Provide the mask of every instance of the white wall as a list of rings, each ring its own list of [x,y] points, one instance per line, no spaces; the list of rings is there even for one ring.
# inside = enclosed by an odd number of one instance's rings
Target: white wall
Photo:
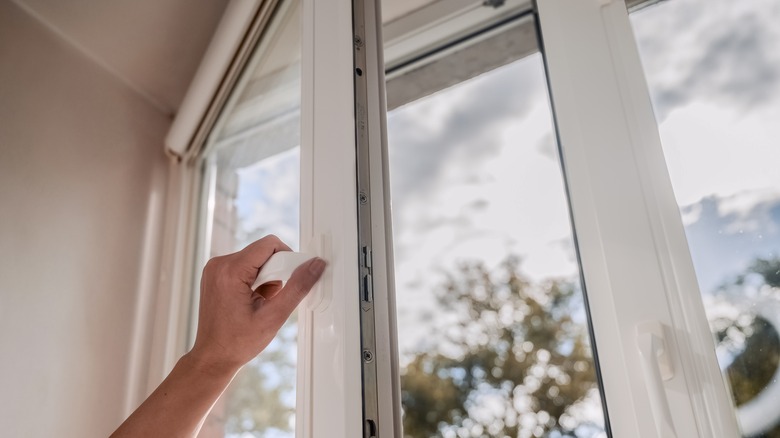
[[[148,227],[159,225],[149,206],[162,203],[167,170],[162,141],[170,121],[131,90],[56,37],[10,2],[0,2],[0,437],[95,437],[108,435],[122,420],[130,344],[141,270],[141,256]]]

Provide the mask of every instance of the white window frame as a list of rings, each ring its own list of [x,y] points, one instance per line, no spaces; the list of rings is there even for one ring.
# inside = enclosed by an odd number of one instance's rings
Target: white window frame
[[[734,411],[719,369],[677,203],[674,197],[643,70],[624,1],[611,0],[539,0],[538,11],[552,99],[582,267],[613,435],[643,437],[739,437]],[[656,322],[664,326],[665,347],[670,356],[672,376],[665,382],[653,369],[656,365],[639,353],[642,338],[653,335],[637,333],[641,323]]]
[[[389,195],[386,173],[386,140],[384,90],[384,63],[382,57],[381,17],[373,1],[355,0],[365,5],[362,16],[354,18],[362,34],[358,40],[353,33],[353,2],[329,0],[304,0],[302,79],[302,180],[301,233],[311,239],[302,245],[303,250],[321,254],[331,259],[331,269],[300,313],[298,396],[297,437],[362,436],[369,420],[378,427],[378,436],[400,436],[400,398],[395,331],[390,215],[385,203]],[[359,281],[367,278],[372,285],[373,303],[369,304],[375,319],[374,339],[386,341],[361,351],[360,319],[368,313],[359,298],[364,287]],[[369,253],[362,253],[358,238],[358,206],[370,208],[370,227],[362,234],[370,236]],[[368,373],[366,367],[375,367],[376,379],[366,379],[366,391],[377,398],[367,404],[365,418],[362,403],[362,375]],[[358,195],[357,161],[371,180],[360,183],[371,188]],[[369,257],[372,267],[369,278],[359,264],[362,257]],[[365,103],[354,103],[361,93]],[[356,132],[356,114],[361,128]]]
[[[536,9],[577,242],[612,435],[616,437],[739,437],[734,410],[717,362],[679,212],[671,186],[643,72],[624,0],[537,0]],[[364,418],[359,300],[362,274],[358,237],[359,196],[357,187],[356,114],[367,140],[368,194],[376,343],[375,351],[378,436],[401,436],[399,379],[398,375],[385,119],[384,70],[380,14],[374,0],[303,0],[303,23],[301,169],[301,250],[325,256],[332,263],[323,281],[302,306],[300,321],[296,436],[310,438],[363,436]],[[169,147],[180,163],[172,165],[167,230],[172,232],[165,245],[158,308],[149,337],[156,339],[146,357],[154,367],[144,379],[150,387],[165,374],[182,348],[183,296],[192,284],[184,268],[195,252],[191,237],[198,226],[184,213],[192,210],[201,175],[193,164],[199,138],[215,111],[214,96],[225,96],[224,77],[236,74],[233,52],[242,50],[252,23],[234,18],[222,20],[233,24],[232,38],[216,38],[188,101],[170,132]],[[365,107],[356,106],[353,1],[365,4],[365,32],[360,43],[365,50],[364,89]],[[259,10],[270,2],[252,0],[250,9],[235,0],[231,4],[236,11]]]
[[[296,430],[297,437],[338,436],[362,436],[362,412],[359,314],[357,217],[352,28],[352,3],[347,1],[319,0],[303,0],[301,149],[301,251],[320,253],[331,261],[329,270],[299,311],[299,339]]]

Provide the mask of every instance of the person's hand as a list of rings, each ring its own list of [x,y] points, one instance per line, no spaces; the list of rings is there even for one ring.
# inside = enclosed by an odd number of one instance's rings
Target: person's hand
[[[318,280],[326,267],[326,262],[319,258],[314,258],[297,268],[283,288],[278,284],[269,283],[254,291],[250,288],[258,274],[259,269],[275,252],[290,251],[289,247],[275,236],[269,235],[251,244],[239,252],[211,259],[204,268],[201,283],[199,316],[196,340],[190,355],[202,365],[217,371],[235,371],[265,349],[294,310]]]
[[[261,267],[275,252],[291,250],[275,236],[267,236],[255,242],[239,252],[210,260],[204,269],[201,283],[200,306],[197,335],[193,349],[179,360],[165,380],[158,387],[113,434],[112,438],[161,436],[172,437],[196,436],[206,417],[218,398],[225,390],[239,368],[258,354],[267,346],[293,311],[321,276],[326,266],[325,260],[315,258],[303,264],[294,271],[284,288],[279,284],[268,284],[256,291],[250,289]]]

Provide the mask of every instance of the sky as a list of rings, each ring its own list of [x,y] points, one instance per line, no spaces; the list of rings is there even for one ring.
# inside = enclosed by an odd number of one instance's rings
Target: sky
[[[491,264],[501,259],[502,252],[517,250],[527,253],[525,267],[532,277],[565,275],[577,267],[561,255],[571,253],[567,215],[540,55],[536,54],[400,108],[388,114],[390,160],[397,263],[425,259],[444,264],[459,254],[477,253]],[[631,14],[658,122],[668,168],[687,227],[702,221],[703,210],[742,230],[772,229],[775,218],[769,208],[756,218],[750,211],[777,198],[780,186],[780,63],[780,0],[673,0]],[[299,152],[296,148],[239,170],[238,214],[247,233],[261,228],[293,242],[297,241]],[[415,241],[422,236],[429,240],[421,252]],[[418,283],[411,275],[404,282]]]
[[[262,235],[273,233],[295,250],[299,248],[300,188],[300,148],[296,147],[289,150],[262,160],[252,165],[237,170],[239,180],[236,204],[237,213],[245,234],[238,240],[236,251]],[[263,190],[256,189],[263,186]]]
[[[779,0],[674,0],[652,7],[633,15],[632,20],[656,113],[667,163],[677,200],[680,206],[701,290],[708,292],[747,267],[754,257],[780,256],[780,94],[780,6]]]
[[[479,259],[493,266],[510,252],[524,257],[524,269],[533,279],[576,274],[568,217],[557,160],[540,57],[535,55],[389,113],[389,153],[394,217],[400,336],[402,345],[412,349],[424,336],[427,311],[419,311],[434,302],[429,293],[441,280],[440,270],[451,270],[460,260]],[[708,291],[747,266],[753,257],[778,254],[778,201],[780,194],[780,33],[780,1],[673,0],[634,13],[632,19],[657,118],[675,195],[682,209],[702,290]]]
[[[780,175],[774,166],[780,159],[778,140],[780,133],[780,107],[778,100],[780,91],[780,4],[777,0],[732,1],[728,0],[677,0],[635,14],[632,19],[661,129],[666,155],[679,203],[687,206],[713,194],[723,197],[746,191],[780,188]],[[675,38],[659,38],[659,34],[675,33]]]
[[[556,154],[541,55],[534,55],[394,111],[388,117],[390,172],[396,256],[397,298],[401,350],[415,350],[417,341],[432,340],[423,321],[431,321],[428,315],[436,305],[435,292],[444,279],[446,272],[452,272],[461,262],[480,261],[492,269],[509,255],[523,256],[525,273],[538,280],[553,276],[574,276],[577,271],[563,181]]]
[[[390,173],[396,261],[399,339],[402,354],[427,347],[426,334],[437,319],[434,291],[459,262],[476,259],[493,268],[509,254],[522,256],[524,272],[535,281],[553,277],[576,278],[577,270],[566,198],[558,161],[541,55],[535,54],[388,113]],[[649,86],[668,167],[702,290],[707,294],[745,269],[755,257],[780,256],[780,24],[780,0],[670,0],[632,14],[631,19]],[[239,170],[238,214],[248,235],[258,230],[275,233],[297,244],[298,210],[298,148]]]

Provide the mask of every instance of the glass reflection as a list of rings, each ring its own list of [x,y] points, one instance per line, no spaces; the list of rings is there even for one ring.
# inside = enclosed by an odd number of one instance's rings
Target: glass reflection
[[[677,0],[661,3],[632,14],[632,21],[649,84],[667,163],[682,216],[703,299],[717,345],[717,353],[721,368],[728,381],[744,436],[780,437],[780,335],[780,173],[778,169],[780,158],[780,28],[780,3],[776,0]]]
[[[232,167],[228,165],[238,154],[231,148],[219,149],[216,153],[216,186],[214,198],[215,210],[212,224],[211,257],[237,251],[261,237],[272,232],[289,244],[295,251],[298,247],[300,154],[297,148],[266,158],[242,167]],[[245,437],[282,437],[289,438],[294,437],[297,323],[293,315],[266,349],[241,370],[212,410],[199,435],[200,438]]]
[[[300,161],[300,1],[288,0],[279,3],[267,33],[259,44],[209,138],[206,159],[208,193],[201,200],[205,211],[209,205],[213,210],[205,228],[209,232],[204,246],[209,257],[235,252],[264,235],[275,234],[297,251],[299,243]],[[295,412],[296,354],[297,323],[294,315],[266,349],[241,370],[212,410],[199,434],[199,438],[241,437],[290,438],[294,436]]]
[[[555,142],[541,57],[538,53],[392,111],[388,117],[390,176],[393,202],[396,278],[404,433],[406,437],[605,437],[604,421],[588,333],[565,192]]]

